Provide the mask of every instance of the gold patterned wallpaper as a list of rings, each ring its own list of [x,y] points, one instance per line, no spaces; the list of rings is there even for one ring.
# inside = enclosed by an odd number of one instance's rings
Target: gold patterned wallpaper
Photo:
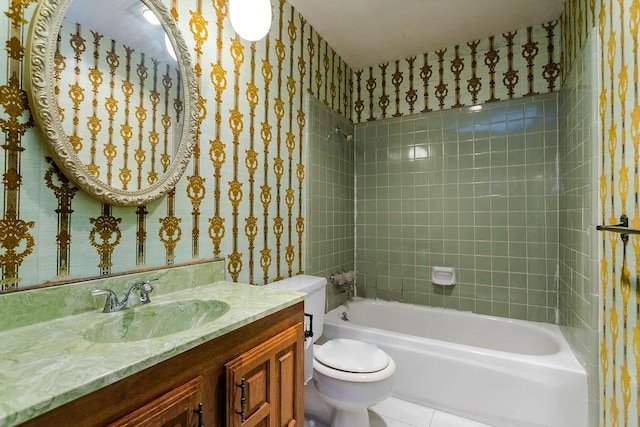
[[[560,54],[558,50],[560,35],[560,26],[557,20],[535,26],[517,30],[411,57],[373,66],[354,72],[354,122],[358,123],[411,114],[486,103],[551,92],[560,88]]]
[[[638,31],[640,24],[640,0],[607,0],[599,3],[594,7],[596,27],[601,48],[599,54],[601,78],[599,101],[599,127],[601,144],[600,155],[602,161],[600,181],[600,201],[602,223],[617,223],[621,215],[628,215],[631,227],[640,228],[640,171],[638,165],[640,157],[640,88],[638,48],[640,41]],[[600,269],[602,315],[601,346],[600,352],[602,375],[602,419],[612,426],[637,425],[638,421],[640,400],[638,396],[638,367],[640,363],[640,326],[638,322],[640,279],[640,238],[634,235],[627,245],[623,244],[618,236],[604,234],[602,238]]]
[[[66,179],[50,159],[45,140],[33,123],[24,89],[24,55],[30,21],[36,0],[11,0],[3,4],[2,47],[0,79],[0,109],[2,176],[2,216],[0,220],[0,290],[132,270],[141,267],[170,265],[203,258],[225,258],[229,279],[259,284],[304,271],[305,199],[305,148],[302,143],[307,123],[305,97],[308,93],[345,117],[350,118],[352,71],[314,29],[285,0],[273,0],[274,18],[270,35],[255,44],[240,41],[230,27],[226,0],[165,0],[190,47],[199,92],[197,145],[185,175],[170,195],[140,208],[113,207],[92,199]],[[95,136],[97,148],[109,147],[109,138]],[[95,85],[89,83],[83,94],[93,106],[92,94]],[[152,81],[152,61],[144,74]],[[132,70],[130,82],[140,78],[136,68]],[[147,116],[156,107],[147,102]],[[85,46],[92,50],[94,40],[88,39]],[[64,112],[73,119],[73,107]],[[113,96],[124,103],[124,94]],[[131,109],[139,107],[132,98]],[[93,136],[89,130],[86,140],[91,141]]]
[[[583,46],[588,34],[594,30],[597,34],[598,90],[597,121],[600,170],[597,184],[599,195],[598,217],[601,224],[619,224],[621,215],[627,215],[631,227],[640,228],[640,85],[638,48],[640,44],[640,0],[568,0],[562,16],[563,35],[562,39],[564,58],[569,70],[572,60]],[[617,233],[602,233],[598,235],[599,246],[600,323],[599,328],[600,345],[597,359],[600,369],[600,426],[637,426],[640,421],[640,403],[638,383],[640,360],[640,325],[637,320],[640,309],[640,237],[632,235],[626,244]]]

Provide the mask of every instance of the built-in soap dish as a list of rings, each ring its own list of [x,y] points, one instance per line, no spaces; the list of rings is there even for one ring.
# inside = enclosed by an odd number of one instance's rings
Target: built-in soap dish
[[[455,269],[451,267],[434,266],[432,269],[432,283],[443,286],[451,286],[455,284]]]

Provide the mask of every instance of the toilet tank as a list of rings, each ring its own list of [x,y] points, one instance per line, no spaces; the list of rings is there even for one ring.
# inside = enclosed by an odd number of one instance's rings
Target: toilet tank
[[[298,275],[268,284],[265,286],[306,293],[307,295],[304,301],[304,313],[313,315],[313,320],[312,324],[314,336],[313,337],[313,343],[322,335],[323,330],[325,302],[326,298],[325,289],[327,282],[325,278],[316,276],[304,275]]]

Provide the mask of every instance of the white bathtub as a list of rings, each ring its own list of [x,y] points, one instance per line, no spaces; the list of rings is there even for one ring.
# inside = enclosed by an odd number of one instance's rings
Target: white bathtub
[[[495,426],[587,427],[587,374],[573,354],[558,327],[554,325],[473,314],[467,312],[367,299],[357,299],[327,313],[325,317],[324,336],[328,339],[340,337],[357,339],[376,344],[395,360],[397,367],[393,396]],[[340,319],[344,312],[349,322]]]

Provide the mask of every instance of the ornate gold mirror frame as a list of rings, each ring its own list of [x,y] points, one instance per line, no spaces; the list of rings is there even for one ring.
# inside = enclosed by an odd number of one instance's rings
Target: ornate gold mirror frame
[[[60,29],[67,11],[74,0],[40,0],[32,20],[27,51],[26,74],[26,85],[33,116],[48,142],[54,158],[67,177],[80,187],[103,202],[120,206],[136,206],[143,205],[163,196],[174,187],[184,172],[190,160],[194,146],[197,122],[197,91],[188,48],[177,26],[168,10],[161,2],[153,0],[138,0],[156,15],[165,31],[176,55],[179,77],[174,84],[178,84],[184,101],[182,107],[182,128],[176,131],[178,144],[171,152],[171,159],[164,167],[164,171],[153,182],[134,190],[123,189],[110,185],[96,176],[95,170],[81,160],[68,134],[64,130],[57,103],[55,82],[56,64],[56,54]],[[139,28],[130,28],[129,31],[136,32]]]

